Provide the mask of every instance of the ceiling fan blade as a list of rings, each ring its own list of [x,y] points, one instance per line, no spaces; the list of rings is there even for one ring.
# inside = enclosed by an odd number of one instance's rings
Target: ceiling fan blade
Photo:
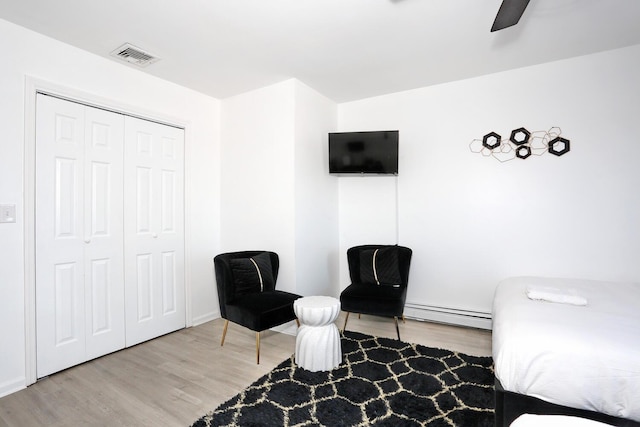
[[[497,31],[517,24],[528,4],[530,0],[503,0],[495,19],[492,27],[491,32]]]

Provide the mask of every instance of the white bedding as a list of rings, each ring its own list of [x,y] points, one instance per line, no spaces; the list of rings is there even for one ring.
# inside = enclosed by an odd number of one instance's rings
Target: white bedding
[[[581,418],[571,416],[551,415],[541,415],[525,414],[518,417],[509,427],[609,427],[609,425],[599,422]]]
[[[496,376],[505,390],[535,397],[552,403],[599,412],[618,417],[640,421],[640,284],[531,277],[516,277],[502,281],[496,289],[493,305],[493,355]],[[582,298],[586,304],[575,304],[528,298],[527,292],[550,289],[556,294]]]

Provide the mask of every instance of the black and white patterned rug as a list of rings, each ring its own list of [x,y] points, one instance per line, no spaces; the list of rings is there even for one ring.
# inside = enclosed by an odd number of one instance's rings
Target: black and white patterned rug
[[[292,356],[237,395],[194,423],[191,427],[220,426],[427,426],[431,427],[452,426],[488,427],[494,425],[494,377],[491,358],[471,356],[460,353],[347,331],[342,337],[343,362],[339,367],[327,372],[310,372],[296,366]]]

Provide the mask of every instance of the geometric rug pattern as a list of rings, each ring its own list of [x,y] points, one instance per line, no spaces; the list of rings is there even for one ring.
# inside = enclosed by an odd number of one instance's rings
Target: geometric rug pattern
[[[327,372],[310,372],[295,365],[293,355],[234,397],[195,422],[192,427],[225,426],[425,426],[434,427],[455,426],[488,427],[494,425],[494,378],[492,358],[480,357],[347,331],[341,337],[343,360],[339,367]]]

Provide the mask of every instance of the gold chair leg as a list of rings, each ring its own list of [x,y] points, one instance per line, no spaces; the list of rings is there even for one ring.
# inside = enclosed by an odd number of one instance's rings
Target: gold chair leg
[[[259,364],[260,356],[260,332],[256,332],[256,360],[257,364]]]
[[[300,326],[300,322],[298,318],[295,319],[296,321],[298,329]]]
[[[229,322],[229,320],[226,320],[224,326],[221,341],[221,346],[225,345],[224,344],[225,339]]]
[[[346,315],[344,324],[343,329],[343,334],[346,330],[346,327],[350,312],[346,312]]]
[[[361,319],[361,313],[358,313],[358,319]]]
[[[398,338],[399,342],[400,340],[400,335],[398,323],[398,319],[395,315],[394,317],[394,320],[397,334]]]

